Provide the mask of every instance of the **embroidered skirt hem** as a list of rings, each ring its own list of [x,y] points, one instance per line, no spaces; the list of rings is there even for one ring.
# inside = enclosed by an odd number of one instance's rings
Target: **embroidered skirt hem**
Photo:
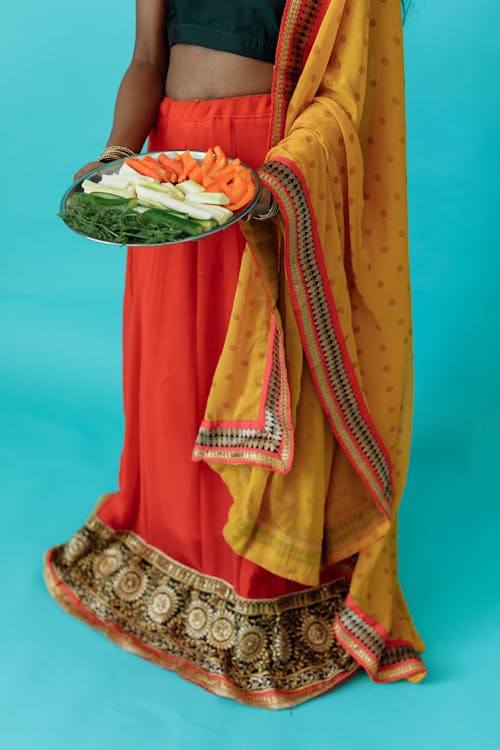
[[[239,596],[231,585],[220,579],[205,575],[176,562],[131,532],[113,530],[93,515],[88,522],[67,544],[51,549],[45,557],[45,577],[49,592],[65,610],[104,634],[123,648],[178,674],[215,694],[231,698],[248,705],[271,709],[289,708],[328,691],[356,673],[360,665],[338,644],[331,625],[343,607],[350,580],[344,575],[324,585],[269,599],[250,599]]]

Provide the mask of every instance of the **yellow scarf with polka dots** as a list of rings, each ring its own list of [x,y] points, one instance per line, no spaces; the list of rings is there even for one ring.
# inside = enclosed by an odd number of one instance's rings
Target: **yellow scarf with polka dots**
[[[224,532],[226,540],[237,553],[280,576],[316,587],[323,567],[350,559],[354,569],[345,609],[335,623],[335,635],[376,680],[421,679],[426,670],[416,653],[424,648],[414,628],[399,585],[396,564],[396,512],[404,488],[409,455],[412,403],[412,340],[407,228],[404,93],[401,15],[399,0],[337,0],[333,2],[287,1],[278,48],[273,91],[274,114],[269,155],[259,175],[280,206],[280,216],[266,223],[249,222],[244,228],[247,239],[231,321],[192,457],[207,462],[225,481],[234,500]]]

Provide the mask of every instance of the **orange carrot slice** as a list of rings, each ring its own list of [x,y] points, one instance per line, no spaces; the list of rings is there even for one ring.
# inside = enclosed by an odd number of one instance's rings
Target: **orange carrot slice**
[[[205,156],[201,164],[205,170],[208,175],[215,161],[215,155],[211,146],[207,151]]]
[[[182,174],[184,170],[180,162],[170,158],[165,154],[159,154],[158,160],[163,167],[172,171],[176,173],[178,176]]]
[[[215,163],[210,172],[210,176],[214,176],[220,171],[227,165],[227,158],[222,150],[219,146],[214,146],[214,152],[216,157],[215,159]]]
[[[142,159],[134,158],[130,158],[125,160],[125,164],[126,163],[139,173],[156,179],[160,179],[160,178],[157,172],[144,163]]]
[[[229,198],[230,199],[230,203],[234,204],[241,200],[245,194],[249,191],[252,186],[248,185],[247,181],[239,180],[235,180],[231,185],[227,185],[225,191],[224,191]]]
[[[149,156],[145,156],[142,160],[149,168],[156,172],[159,179],[165,182],[168,182],[170,178],[170,172],[163,168],[156,160]]]
[[[235,176],[238,172],[238,168],[241,163],[240,160],[236,159],[235,160],[216,172],[217,180],[224,178],[230,178]]]
[[[209,177],[211,176],[206,174],[205,175],[202,182],[203,187],[208,190],[215,182],[213,178]]]
[[[229,204],[226,207],[230,210],[235,211],[240,209],[247,205],[252,198],[254,197],[255,193],[255,187],[253,184],[245,193],[240,200]]]
[[[203,184],[203,180],[205,176],[205,170],[201,167],[203,166],[198,166],[190,171],[190,179],[191,179],[201,185]]]
[[[225,177],[220,178],[218,174],[214,176],[213,181],[205,188],[210,192],[223,192],[229,197],[231,202],[236,202],[240,200],[246,192],[254,189],[254,182],[248,170],[245,169],[242,171],[237,170],[233,176],[227,171]]]
[[[184,164],[185,172],[189,175],[192,170],[197,168],[198,164],[191,154],[187,149],[181,156],[182,162]]]

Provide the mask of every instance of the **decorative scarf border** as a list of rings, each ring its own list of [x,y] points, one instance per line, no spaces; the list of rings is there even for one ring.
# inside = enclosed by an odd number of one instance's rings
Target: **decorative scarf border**
[[[387,631],[372,618],[355,605],[349,594],[343,609],[337,616],[334,625],[334,632],[337,640],[366,671],[374,682],[390,682],[426,674],[427,670],[423,662],[411,644],[406,641],[398,640],[389,640]]]
[[[284,134],[287,109],[320,25],[327,8],[328,3],[316,0],[288,0],[284,11],[280,34],[277,47],[275,73],[272,90],[273,102],[273,109],[271,133],[271,146],[276,145],[282,138]]]
[[[392,487],[390,458],[369,414],[345,346],[331,290],[327,278],[319,236],[302,174],[292,162],[282,158],[276,158],[263,166],[259,171],[260,180],[274,193],[286,226],[285,260],[287,277],[293,304],[304,348],[317,389],[334,434],[381,511],[389,518],[391,514]]]
[[[220,463],[243,463],[265,467],[281,473],[287,473],[292,467],[294,448],[294,439],[290,408],[290,396],[286,376],[285,353],[281,334],[275,318],[273,317],[270,334],[265,381],[262,389],[263,395],[259,413],[259,420],[250,422],[226,421],[209,422],[204,420],[200,428],[192,455],[193,460],[216,461]]]

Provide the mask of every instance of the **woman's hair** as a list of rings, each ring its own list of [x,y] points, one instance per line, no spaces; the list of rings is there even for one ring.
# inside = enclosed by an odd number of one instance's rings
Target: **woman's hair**
[[[401,0],[402,15],[403,21],[404,22],[406,18],[410,5],[411,7],[412,0]]]

